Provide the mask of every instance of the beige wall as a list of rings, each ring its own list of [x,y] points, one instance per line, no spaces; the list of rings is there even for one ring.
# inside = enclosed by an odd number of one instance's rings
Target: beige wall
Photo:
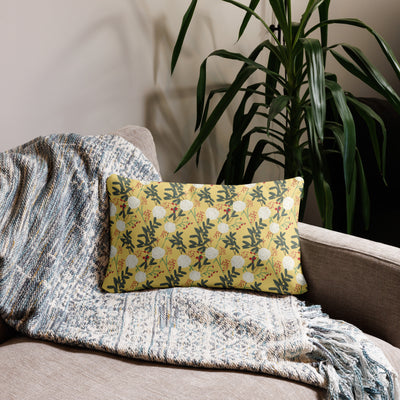
[[[171,77],[169,71],[170,54],[182,16],[188,3],[188,0],[0,0],[0,46],[2,53],[0,60],[0,150],[5,150],[40,135],[65,132],[76,132],[84,134],[99,134],[109,132],[127,124],[145,125],[154,132],[164,179],[198,182],[213,182],[225,151],[226,139],[230,132],[230,114],[225,118],[224,123],[202,153],[202,160],[207,159],[199,169],[186,168],[175,176],[172,172],[193,138],[194,114],[194,91],[200,62],[213,48],[227,47],[237,51],[250,51],[255,36],[258,42],[262,37],[262,29],[256,23],[245,38],[235,45],[235,39],[241,13],[229,5],[215,0],[200,0],[200,6],[175,74]],[[359,17],[379,30],[393,47],[400,59],[400,29],[397,20],[399,13],[398,0],[385,0],[381,2],[369,0],[335,0],[331,2],[332,17]],[[348,29],[339,29],[331,38],[355,43],[366,50],[380,68],[386,68],[368,35],[356,35]],[[210,62],[209,76],[212,82],[221,82],[233,75],[236,66],[231,62],[216,65]],[[368,91],[360,85],[351,82],[344,73],[340,78],[347,88],[360,95],[369,95]],[[280,170],[264,168],[263,177],[278,178]],[[265,6],[261,13],[270,21],[270,13]],[[391,82],[400,91],[399,82],[391,77]],[[304,5],[305,1],[293,1],[294,6]]]

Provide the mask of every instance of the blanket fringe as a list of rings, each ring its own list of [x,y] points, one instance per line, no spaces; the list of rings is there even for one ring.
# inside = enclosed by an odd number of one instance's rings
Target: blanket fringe
[[[366,399],[395,400],[400,398],[400,392],[396,373],[386,361],[380,349],[369,342],[362,332],[353,326],[345,322],[331,319],[322,313],[319,306],[312,306],[303,308],[303,314],[307,314],[309,336],[315,348],[311,357],[317,361],[320,373],[326,377],[326,388],[328,392],[328,398],[333,400],[340,399]]]

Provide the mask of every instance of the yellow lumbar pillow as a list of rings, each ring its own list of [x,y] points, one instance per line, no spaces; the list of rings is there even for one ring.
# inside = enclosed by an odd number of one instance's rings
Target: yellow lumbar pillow
[[[110,205],[110,229],[111,241],[109,262],[102,288],[110,292],[119,292],[179,286],[199,286],[213,288],[243,289],[286,294],[302,294],[308,289],[301,269],[299,239],[297,227],[298,214],[304,179],[298,178],[246,185],[211,185],[158,182],[145,183],[115,175],[108,177],[107,183]]]

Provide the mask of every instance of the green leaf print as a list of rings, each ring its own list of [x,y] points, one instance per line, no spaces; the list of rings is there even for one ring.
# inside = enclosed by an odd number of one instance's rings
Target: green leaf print
[[[229,248],[232,251],[236,253],[239,253],[240,249],[240,247],[238,243],[237,242],[236,236],[236,232],[229,232],[229,234],[225,235],[225,238],[223,239],[222,240],[225,246],[225,248]]]
[[[212,206],[214,205],[214,201],[210,193],[210,187],[204,187],[203,189],[198,191],[197,193],[199,200],[203,201],[210,206]]]
[[[113,182],[112,189],[112,194],[116,196],[121,196],[121,200],[127,201],[128,197],[128,193],[133,189],[130,185],[130,179],[122,177],[123,176],[117,176],[118,180],[117,182]]]
[[[204,280],[206,279],[201,279],[201,281],[197,283],[197,286],[200,287],[208,287],[208,279]]]
[[[252,191],[249,193],[252,200],[262,204],[264,204],[267,202],[267,198],[264,195],[262,188],[262,186],[255,186]]]
[[[235,201],[237,196],[236,193],[236,187],[233,185],[222,185],[220,190],[218,190],[217,195],[217,201],[220,202],[227,204],[228,206],[232,206],[233,202]]]
[[[186,274],[182,269],[182,267],[179,267],[178,270],[174,270],[172,275],[168,276],[165,276],[165,278],[167,282],[165,283],[161,283],[160,286],[173,287],[179,286],[181,278],[185,276]]]
[[[142,248],[144,248],[146,252],[151,252],[153,245],[157,240],[157,239],[155,235],[155,230],[161,226],[161,223],[157,222],[156,218],[153,219],[155,220],[147,222],[149,224],[142,227],[142,231],[143,233],[138,235],[138,241],[137,247]],[[139,238],[143,238],[143,240],[139,239]]]
[[[205,222],[203,221],[201,226],[195,228],[195,230],[196,234],[189,236],[194,239],[193,240],[189,240],[189,248],[197,248],[197,250],[201,253],[205,252],[205,251],[208,246],[207,245],[210,241],[210,237],[209,239],[208,234],[210,229],[215,226],[215,225],[208,220]]]
[[[125,286],[126,282],[132,275],[131,271],[130,273],[128,267],[126,267],[125,271],[122,271],[120,275],[116,278],[114,278],[114,285],[110,285],[106,287],[111,290],[112,290],[116,293],[125,291]]]
[[[274,279],[275,287],[271,287],[270,286],[269,291],[276,292],[279,294],[289,294],[288,289],[290,281],[293,280],[293,276],[289,274],[287,270],[285,269],[286,270],[279,275],[281,276],[276,279]]]
[[[183,200],[185,196],[184,185],[185,184],[179,183],[169,183],[170,187],[166,187],[164,195],[164,200],[168,200],[174,202],[174,203],[179,204],[181,200]]]
[[[274,186],[270,188],[269,193],[269,198],[270,200],[274,200],[279,202],[282,203],[284,198],[286,195],[287,188],[286,187],[286,183],[285,179],[280,181],[274,181]]]
[[[153,201],[157,204],[159,205],[161,203],[162,199],[159,194],[158,192],[157,185],[155,184],[149,184],[144,190],[145,195],[146,193],[147,198]]]
[[[248,240],[243,240],[243,248],[246,249],[250,249],[255,253],[258,251],[263,241],[262,235],[261,234],[263,228],[264,230],[267,226],[265,222],[264,224],[261,220],[259,222],[255,222],[253,227],[248,228],[247,230],[249,234],[243,236],[243,239],[250,239]]]
[[[281,249],[285,254],[288,254],[289,252],[289,247],[286,241],[285,237],[286,233],[284,232],[279,232],[274,239],[274,243],[276,244],[277,248],[277,249]]]
[[[124,234],[122,235],[121,240],[122,246],[126,248],[132,253],[134,253],[134,251],[135,247],[132,241],[132,231],[130,230],[126,230]]]
[[[261,291],[261,282],[255,282],[254,284],[250,286],[251,289],[255,291]]]
[[[220,286],[223,288],[231,288],[233,287],[234,279],[240,275],[240,273],[238,272],[236,272],[236,268],[234,267],[233,266],[232,270],[228,270],[227,273],[222,276],[220,276],[220,281],[222,282],[218,282],[214,285],[219,286]]]
[[[176,247],[176,249],[182,252],[184,252],[187,248],[185,241],[183,238],[183,232],[179,232],[179,230],[177,233],[172,235],[172,237],[168,239],[170,241],[171,245],[172,248]]]

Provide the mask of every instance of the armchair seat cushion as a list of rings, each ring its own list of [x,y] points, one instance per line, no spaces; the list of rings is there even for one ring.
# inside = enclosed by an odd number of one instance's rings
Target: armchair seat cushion
[[[0,346],[0,385],[5,399],[43,400],[51,399],[72,400],[83,398],[89,400],[102,398],[125,399],[135,397],[143,400],[170,399],[219,399],[223,398],[236,399],[280,399],[295,398],[299,400],[323,399],[324,390],[276,377],[236,371],[200,369],[179,367],[128,359],[94,351],[69,347],[22,337],[12,339]],[[369,336],[372,341],[381,348],[395,369],[400,373],[400,349],[393,346],[379,339]]]

